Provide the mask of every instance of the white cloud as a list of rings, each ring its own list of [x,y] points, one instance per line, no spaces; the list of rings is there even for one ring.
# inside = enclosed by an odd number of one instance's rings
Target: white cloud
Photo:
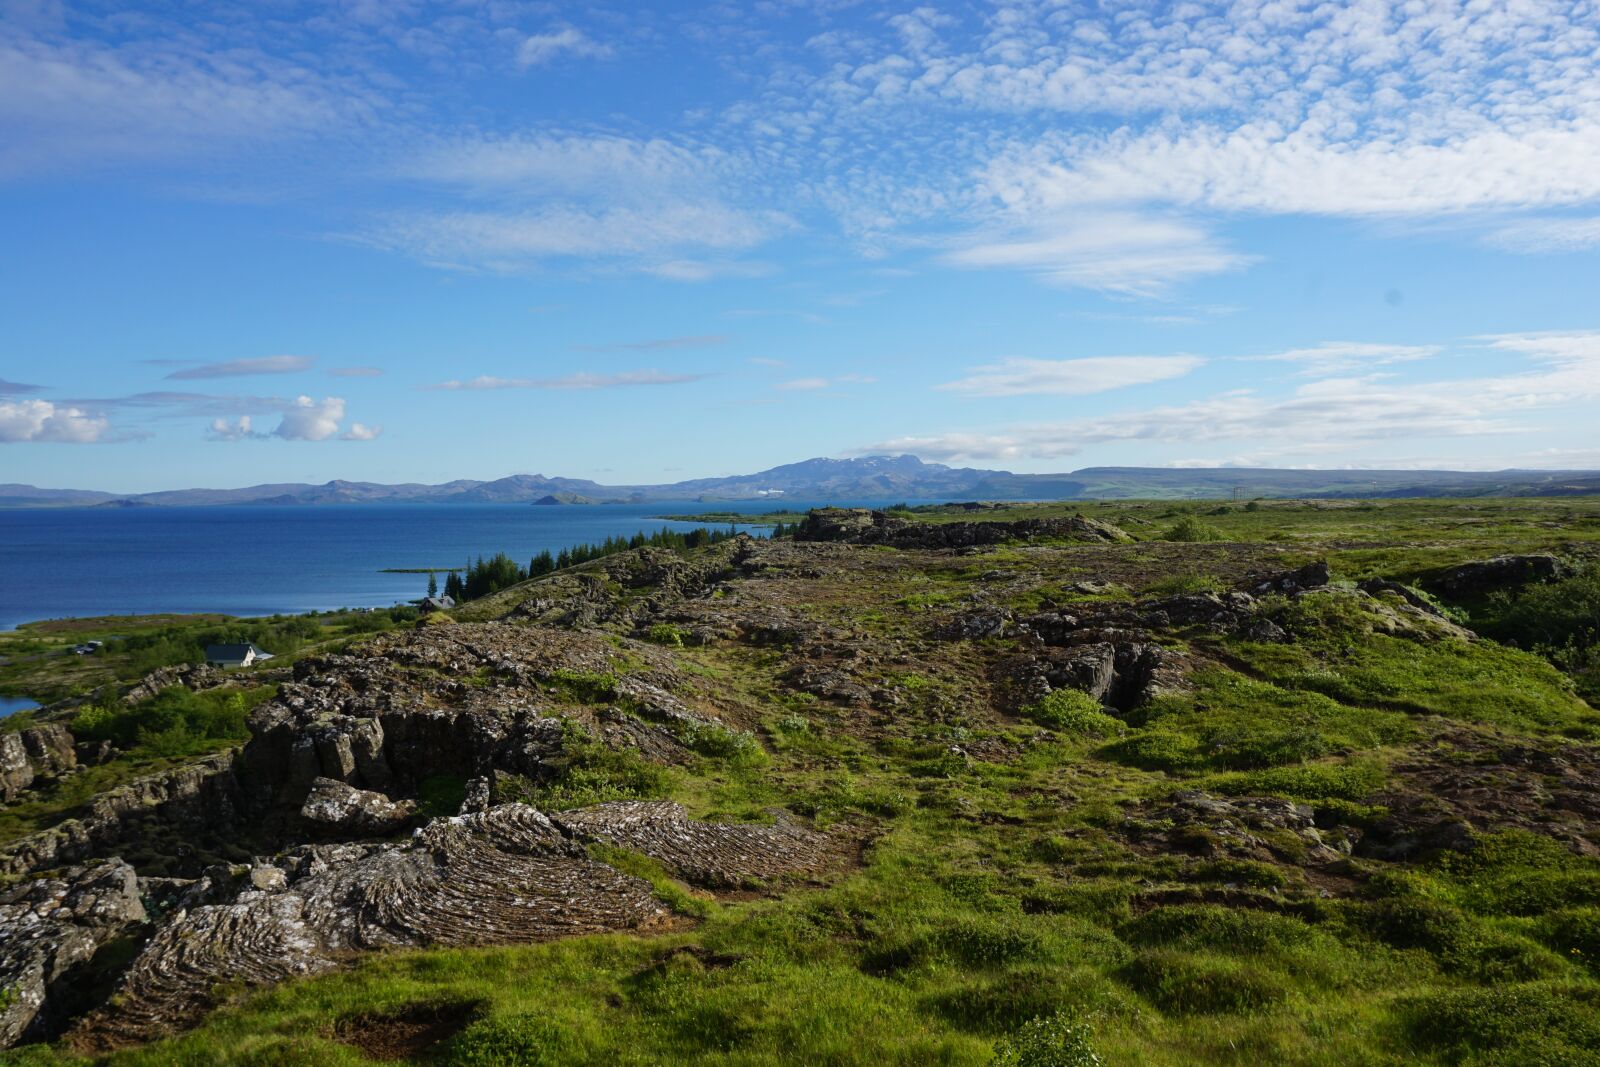
[[[1272,397],[1244,389],[1177,405],[1048,423],[1023,424],[994,431],[963,431],[905,436],[864,446],[853,453],[907,452],[940,460],[1050,459],[1072,455],[1091,445],[1119,442],[1150,442],[1173,445],[1236,441],[1252,442],[1277,450],[1332,453],[1359,443],[1524,433],[1537,429],[1545,411],[1600,401],[1600,332],[1495,335],[1476,339],[1487,347],[1521,359],[1521,367],[1507,374],[1401,385],[1373,377],[1330,377],[1301,384],[1286,396]]]
[[[821,377],[809,377],[790,380],[777,384],[774,388],[785,391],[811,391],[827,389],[830,384],[829,378]]]
[[[285,440],[298,441],[322,441],[333,437],[339,433],[339,424],[345,414],[345,402],[342,398],[328,397],[318,401],[309,396],[297,397],[293,405],[284,411],[279,426],[273,431],[273,435]]]
[[[610,374],[579,372],[556,378],[509,378],[490,376],[481,376],[465,380],[451,380],[422,387],[429,390],[444,391],[489,391],[509,389],[589,390],[633,386],[682,384],[700,380],[707,376],[700,374],[672,374],[655,370],[642,370]]]
[[[363,86],[342,78],[327,79],[297,63],[243,47],[209,48],[190,34],[130,40],[116,47],[87,41],[0,34],[0,174],[18,174],[178,156],[215,155],[230,148],[315,134],[370,117],[379,100]]]
[[[266,436],[253,431],[251,416],[244,415],[231,422],[225,418],[215,418],[209,425],[207,436],[211,440],[231,442],[258,438]]]
[[[1116,356],[1055,360],[1013,358],[977,368],[978,374],[937,386],[942,390],[975,396],[996,397],[1035,395],[1086,395],[1134,385],[1151,383],[1185,376],[1205,363],[1204,359],[1188,355],[1166,356]]]
[[[675,254],[692,249],[740,250],[752,247],[790,227],[789,219],[774,213],[744,211],[713,202],[681,202],[654,209],[623,207],[588,208],[571,205],[516,213],[464,212],[398,218],[372,236],[374,243],[410,252],[429,261],[472,264],[492,269],[513,270],[540,260],[559,258],[628,260],[675,280],[701,280],[716,273],[704,264],[685,265]]]
[[[376,440],[382,433],[382,426],[371,426],[358,422],[352,422],[348,431],[341,435],[341,440],[354,441],[369,441]]]
[[[109,428],[108,420],[74,407],[60,406],[44,400],[33,399],[18,401],[0,401],[0,443],[43,442],[70,443],[91,443],[101,440]]]
[[[981,230],[942,256],[945,262],[958,266],[1025,270],[1052,284],[1136,295],[1157,295],[1175,282],[1235,269],[1251,262],[1252,257],[1230,251],[1200,226],[1169,218],[1149,218],[1126,212],[1052,219],[1008,210],[1003,221]]]
[[[1491,245],[1509,251],[1530,254],[1547,254],[1580,252],[1600,247],[1600,216],[1590,218],[1528,219],[1509,223],[1490,232],[1485,239]]]
[[[567,27],[556,31],[528,36],[520,45],[517,54],[518,63],[524,67],[541,65],[555,59],[563,53],[586,58],[604,58],[613,54],[613,49],[608,45],[595,41],[575,28]]]
[[[1326,342],[1316,347],[1293,349],[1267,355],[1241,358],[1253,361],[1270,361],[1294,363],[1301,367],[1301,376],[1323,377],[1376,366],[1429,359],[1444,350],[1442,345],[1415,346],[1353,342]]]
[[[408,159],[398,169],[404,177],[458,186],[480,193],[507,192],[523,195],[593,195],[601,182],[610,196],[647,195],[670,189],[682,189],[711,180],[731,163],[729,155],[709,148],[693,148],[660,138],[638,139],[606,134],[541,133],[457,138],[439,142]]]
[[[984,187],[1013,210],[1053,212],[1090,206],[1157,204],[1246,212],[1348,216],[1429,215],[1488,209],[1525,208],[1581,203],[1600,198],[1600,120],[1521,130],[1482,128],[1437,140],[1417,130],[1363,140],[1337,140],[1315,119],[1287,129],[1269,124],[1232,128],[1197,126],[1178,132],[1120,130],[1107,136],[1053,136],[1002,154],[983,170]]]
[[[182,369],[166,375],[169,380],[196,380],[228,377],[295,373],[310,369],[315,362],[312,357],[288,355],[273,356],[208,363]]]
[[[330,369],[328,373],[336,377],[355,378],[373,378],[383,376],[385,372],[382,368],[370,366],[351,366]]]

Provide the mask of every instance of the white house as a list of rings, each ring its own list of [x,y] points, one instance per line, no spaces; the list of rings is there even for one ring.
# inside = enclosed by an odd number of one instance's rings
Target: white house
[[[207,665],[225,668],[234,668],[245,667],[274,658],[272,654],[265,651],[251,643],[208,645],[205,651]]]

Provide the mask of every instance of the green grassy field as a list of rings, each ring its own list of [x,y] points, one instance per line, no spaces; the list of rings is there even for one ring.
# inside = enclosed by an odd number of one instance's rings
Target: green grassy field
[[[923,522],[1082,514],[1118,524],[1140,540],[1130,546],[1009,546],[917,561],[869,580],[816,579],[787,607],[884,647],[857,674],[896,702],[870,712],[839,706],[784,683],[788,650],[727,641],[683,648],[678,632],[650,631],[688,673],[710,681],[747,718],[760,747],[706,743],[687,766],[662,767],[596,745],[580,751],[566,778],[525,798],[550,809],[621,797],[670,796],[704,819],[769,819],[774,809],[863,836],[859,862],[826,884],[711,894],[676,882],[645,860],[609,856],[651,879],[682,919],[660,936],[596,936],[537,946],[412,952],[362,958],[347,971],[257,992],[239,990],[190,1034],[101,1057],[111,1064],[453,1064],[979,1064],[1568,1065],[1600,1064],[1600,806],[1600,770],[1600,718],[1585,648],[1599,640],[1600,499],[1515,500],[1018,505],[995,513],[913,512]],[[1180,626],[1160,638],[1192,663],[1186,690],[1116,714],[1067,698],[1014,707],[995,694],[991,664],[1015,651],[1009,637],[915,646],[931,621],[984,595],[1021,611],[1233,587],[1251,551],[1284,566],[1329,559],[1334,587],[1260,609],[1290,636],[1281,643]],[[1502,641],[1390,632],[1392,610],[1340,583],[1375,576],[1411,583],[1463,560],[1536,550],[1573,559],[1578,575],[1549,596],[1572,609],[1561,633],[1535,637],[1525,616],[1551,614],[1512,595],[1447,605],[1453,617]],[[1472,822],[1469,846],[1310,863],[1305,838],[1263,830],[1247,849],[1162,815],[1174,796],[1195,789],[1214,797],[1285,798],[1308,806],[1329,848],[1436,801]],[[70,1049],[37,1047],[0,1055],[3,1064],[79,1063]],[[576,676],[555,700],[603,704],[608,679]],[[1166,539],[1187,518],[1216,534],[1193,542]],[[421,1017],[444,1019],[434,1041],[404,1039]],[[522,586],[479,608],[487,616],[528,593]],[[1531,750],[1557,761],[1531,770],[1515,754]]]

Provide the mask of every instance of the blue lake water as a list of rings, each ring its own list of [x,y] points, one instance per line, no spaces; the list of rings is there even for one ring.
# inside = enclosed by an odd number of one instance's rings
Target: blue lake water
[[[427,575],[381,573],[383,568],[447,567],[503,550],[524,564],[539,551],[663,528],[690,529],[699,524],[663,521],[656,515],[718,509],[751,512],[818,506],[815,502],[785,501],[754,503],[545,506],[526,505],[402,505],[0,509],[0,629],[46,618],[168,612],[214,612],[248,616],[350,607],[386,606],[420,597],[426,592]]]
[[[29,710],[40,706],[38,702],[28,698],[0,695],[0,719],[16,712]]]

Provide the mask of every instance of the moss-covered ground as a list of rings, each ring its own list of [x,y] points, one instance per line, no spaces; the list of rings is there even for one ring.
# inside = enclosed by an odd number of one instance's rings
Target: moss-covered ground
[[[191,1033],[103,1057],[112,1064],[368,1064],[379,1046],[430,1064],[987,1064],[1034,1040],[1032,1063],[1323,1065],[1375,1064],[1600,1065],[1600,815],[1596,752],[1600,715],[1583,697],[1583,658],[1560,655],[1581,633],[1583,617],[1544,639],[1516,627],[1518,592],[1450,607],[1463,625],[1497,631],[1501,641],[1385,633],[1384,613],[1340,583],[1376,576],[1417,584],[1441,567],[1507,552],[1557,552],[1582,570],[1600,556],[1600,500],[1541,500],[1020,505],[983,519],[1080,513],[1119,524],[1141,540],[1133,545],[1004,546],[956,556],[859,550],[891,567],[791,579],[783,606],[844,633],[863,650],[853,675],[882,699],[856,705],[806,693],[789,682],[790,650],[730,640],[685,647],[678,629],[650,631],[688,673],[717,686],[761,741],[760,751],[707,744],[686,765],[666,768],[582,742],[564,780],[530,787],[526,800],[554,808],[630,796],[673,796],[700,818],[763,819],[779,808],[819,825],[866,829],[859,864],[824,884],[710,894],[678,884],[641,857],[604,857],[650,879],[684,921],[668,935],[591,937],[527,947],[415,952],[365,958],[342,973],[233,996]],[[934,623],[981,600],[1022,612],[1237,587],[1247,573],[1328,559],[1336,587],[1263,609],[1290,637],[1272,642],[1190,626],[1159,635],[1190,662],[1186,688],[1120,712],[1069,698],[1017,706],[996,686],[993,665],[1019,650],[1012,637],[929,641]],[[1163,822],[1164,804],[1185,789],[1217,797],[1286,797],[1310,806],[1330,845],[1431,805],[1468,828],[1448,845],[1311,862],[1300,840],[1270,834],[1244,848]],[[369,1038],[418,1005],[443,1006],[458,1022],[414,1046],[381,1046]],[[1220,540],[1182,543],[1163,539],[1186,516],[1217,530]],[[77,1062],[65,1048],[13,1051],[4,1063]],[[604,700],[593,678],[574,676],[566,687],[584,700]],[[1456,796],[1454,775],[1426,769],[1455,765],[1481,772]]]

